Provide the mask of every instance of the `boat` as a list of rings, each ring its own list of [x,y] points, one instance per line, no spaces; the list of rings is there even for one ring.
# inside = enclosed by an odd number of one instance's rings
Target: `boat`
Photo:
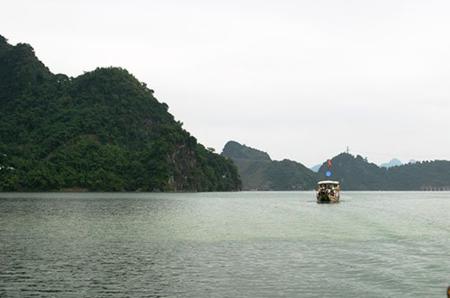
[[[340,183],[337,181],[327,180],[323,180],[325,181],[319,181],[318,184],[316,191],[316,196],[318,204],[319,203],[338,203],[340,198]]]

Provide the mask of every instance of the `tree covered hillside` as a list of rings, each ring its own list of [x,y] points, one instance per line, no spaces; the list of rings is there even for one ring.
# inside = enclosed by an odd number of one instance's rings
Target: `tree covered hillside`
[[[328,178],[324,175],[328,168],[325,162],[321,167],[318,174],[320,179],[331,179],[340,181],[343,189],[350,190],[450,190],[450,161],[439,160],[418,162],[401,165],[388,168],[380,167],[373,163],[371,163],[359,155],[355,156],[347,153],[342,153],[332,158],[332,177]]]
[[[225,146],[223,150],[222,155],[227,157],[233,160],[237,166],[242,180],[244,190],[309,190],[314,188],[317,181],[317,174],[300,163],[285,159],[281,161],[273,161],[267,153],[238,143],[234,141],[229,141]]]
[[[231,141],[225,145],[222,154],[236,162],[242,181],[244,190],[313,190],[319,180],[338,180],[344,190],[450,190],[450,161],[440,160],[416,162],[388,168],[378,166],[359,155],[355,156],[347,153],[342,153],[332,158],[331,177],[325,176],[328,169],[327,162],[323,162],[317,174],[298,162],[287,160],[273,161],[266,152]]]
[[[240,181],[234,164],[225,157],[212,153],[196,141],[168,111],[168,106],[154,98],[153,92],[124,69],[118,68],[99,68],[75,78],[51,73],[45,65],[37,59],[31,46],[26,44],[11,45],[0,35],[0,191],[41,191],[73,189],[100,191],[220,191],[240,189]]]

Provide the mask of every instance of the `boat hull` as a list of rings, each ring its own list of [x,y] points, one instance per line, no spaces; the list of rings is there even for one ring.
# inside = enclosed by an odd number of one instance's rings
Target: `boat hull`
[[[339,195],[321,192],[318,192],[316,198],[317,196],[317,203],[338,203],[339,201]]]

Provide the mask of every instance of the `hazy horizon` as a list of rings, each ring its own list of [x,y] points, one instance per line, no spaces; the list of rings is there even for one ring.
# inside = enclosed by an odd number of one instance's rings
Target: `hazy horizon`
[[[126,1],[19,1],[4,2],[4,16],[0,19],[1,33],[13,44],[22,42],[31,44],[40,60],[53,72],[76,76],[99,67],[116,66],[125,68],[155,91],[155,97],[169,105],[169,110],[203,145],[214,147],[219,153],[227,141],[232,140],[268,152],[273,159],[291,159],[313,166],[350,148],[351,153],[361,155],[378,164],[397,158],[404,162],[414,160],[450,159],[450,138],[443,135],[450,126],[450,39],[450,1],[339,1],[322,0],[313,2],[301,1],[229,1],[225,3],[217,1]]]

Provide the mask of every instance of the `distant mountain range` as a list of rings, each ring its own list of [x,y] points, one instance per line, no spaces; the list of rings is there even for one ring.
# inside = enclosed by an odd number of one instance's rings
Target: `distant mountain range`
[[[380,167],[364,158],[359,155],[355,156],[347,153],[342,153],[332,158],[332,168],[333,178],[341,182],[343,189],[358,190],[450,190],[450,161],[443,160],[427,161],[411,163],[401,165],[388,168]],[[324,162],[318,173],[320,178],[324,178],[327,168]]]
[[[381,167],[368,161],[361,156],[344,153],[339,154],[331,159],[332,165],[330,170],[326,162],[320,165],[317,173],[298,162],[288,160],[278,161],[272,161],[267,153],[238,143],[230,140],[225,146],[222,155],[232,159],[236,164],[243,183],[243,189],[248,190],[254,189],[263,190],[286,190],[313,189],[318,180],[332,179],[340,181],[343,190],[450,190],[450,161],[440,160],[433,161],[413,162],[406,164],[398,164],[395,160],[393,163],[398,165],[387,167]],[[327,169],[331,171],[331,177],[326,176]]]
[[[317,173],[322,165],[323,164],[318,164],[310,168],[312,171]]]
[[[389,168],[397,166],[400,166],[405,164],[407,163],[404,163],[398,159],[396,158],[394,158],[389,161],[390,162],[380,164],[380,167]],[[411,159],[408,163],[412,164],[417,162],[415,160]]]
[[[396,166],[399,166],[404,164],[398,159],[394,158],[392,159],[388,162],[380,164],[380,167],[389,168]]]

